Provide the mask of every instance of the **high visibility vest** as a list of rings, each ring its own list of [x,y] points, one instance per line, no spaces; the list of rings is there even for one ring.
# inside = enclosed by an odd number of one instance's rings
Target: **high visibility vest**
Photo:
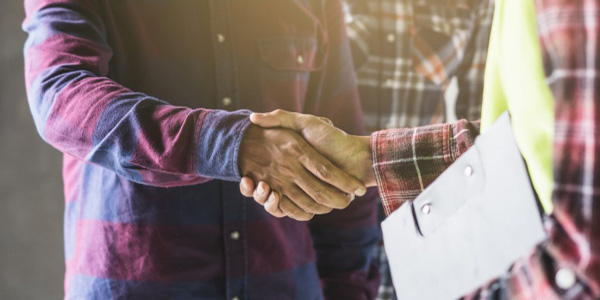
[[[527,164],[532,182],[546,213],[552,212],[552,203],[551,199],[553,184],[552,162],[554,127],[554,99],[545,78],[533,0],[496,0],[494,16],[485,75],[482,114],[482,133],[507,109],[510,113],[515,137],[520,150]]]

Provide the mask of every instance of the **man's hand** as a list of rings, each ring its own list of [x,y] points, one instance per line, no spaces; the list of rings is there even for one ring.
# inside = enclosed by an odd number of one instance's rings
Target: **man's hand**
[[[244,181],[251,180],[269,182],[268,189],[261,185],[253,193],[261,197],[261,189],[267,195],[273,190],[285,195],[285,201],[276,200],[280,202],[276,209],[269,206],[273,215],[280,217],[287,215],[298,220],[309,220],[316,214],[328,213],[333,209],[342,209],[348,206],[354,195],[362,195],[366,192],[366,188],[362,182],[341,170],[320,154],[296,132],[283,128],[266,129],[251,125],[245,134],[241,144],[239,159],[239,166],[241,174],[248,177]],[[273,198],[278,198],[279,193],[273,193]]]
[[[288,112],[279,110],[270,113],[258,114],[252,114],[250,118],[253,123],[265,128],[286,128],[297,132],[319,152],[344,171],[360,180],[368,186],[376,186],[375,176],[373,171],[369,137],[351,136],[341,130],[332,126],[329,120],[314,116]],[[240,184],[241,193],[248,197],[253,197],[258,203],[262,204],[269,213],[279,217],[287,213],[280,208],[289,206],[289,202],[295,201],[294,196],[284,193],[280,196],[276,191],[271,193],[272,183],[267,180],[261,180],[255,191],[254,181],[250,178],[243,178]]]

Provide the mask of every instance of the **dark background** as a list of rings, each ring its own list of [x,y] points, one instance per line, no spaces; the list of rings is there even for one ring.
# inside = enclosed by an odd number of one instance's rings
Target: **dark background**
[[[64,203],[62,188],[61,168],[62,162],[60,153],[43,142],[37,133],[28,107],[24,85],[23,62],[22,48],[26,36],[21,29],[21,23],[24,17],[23,2],[18,0],[0,0],[0,299],[14,300],[27,299],[63,299],[63,276],[64,270],[63,247],[63,232],[62,228]]]

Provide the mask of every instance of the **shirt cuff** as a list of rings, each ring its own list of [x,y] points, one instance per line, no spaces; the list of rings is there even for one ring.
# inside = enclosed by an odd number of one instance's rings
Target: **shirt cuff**
[[[250,123],[249,116],[252,112],[248,110],[240,110],[231,112],[220,110],[214,110],[206,114],[203,119],[202,125],[198,127],[200,131],[197,135],[198,137],[197,165],[197,173],[202,176],[217,179],[229,181],[239,181],[241,177],[238,166],[238,159],[241,142],[244,134]]]
[[[414,128],[406,128],[386,130],[376,132],[371,135],[371,143],[373,166],[382,204],[386,215],[390,214],[405,202],[413,200],[450,165],[473,144],[475,138],[479,132],[479,123],[462,120],[455,123],[433,125]]]

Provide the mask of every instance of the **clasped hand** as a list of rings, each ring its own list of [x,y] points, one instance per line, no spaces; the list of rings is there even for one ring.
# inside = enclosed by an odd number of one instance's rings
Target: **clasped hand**
[[[350,135],[332,125],[329,119],[313,116],[277,110],[269,113],[254,113],[250,118],[253,124],[246,133],[242,141],[240,157],[240,171],[243,177],[239,187],[245,197],[253,197],[256,202],[264,206],[267,212],[277,217],[288,216],[297,220],[309,220],[316,214],[327,214],[333,209],[345,209],[355,197],[364,195],[368,186],[375,186],[375,177],[372,169],[369,137],[356,136]]]

